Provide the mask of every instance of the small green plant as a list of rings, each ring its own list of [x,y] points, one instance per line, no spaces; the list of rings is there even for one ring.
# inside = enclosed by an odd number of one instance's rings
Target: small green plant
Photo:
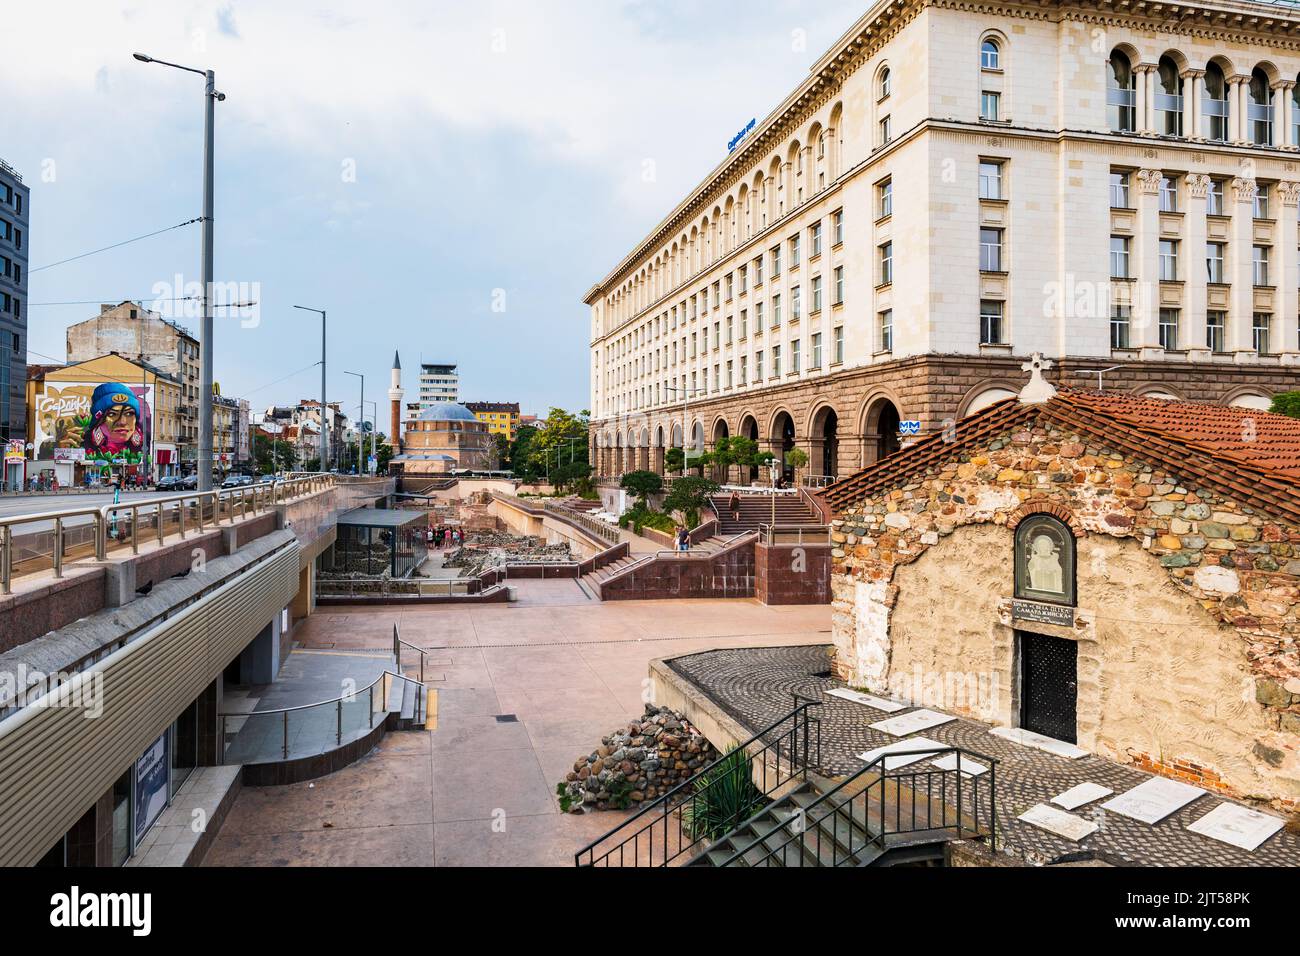
[[[730,751],[699,778],[692,794],[682,806],[681,815],[684,826],[693,840],[716,839],[725,835],[756,811],[763,801],[763,795],[752,782],[750,757],[742,750],[735,749]]]
[[[556,785],[556,793],[559,798],[560,807],[562,812],[566,814],[570,812],[574,804],[574,798],[570,791],[566,783],[562,782]]]

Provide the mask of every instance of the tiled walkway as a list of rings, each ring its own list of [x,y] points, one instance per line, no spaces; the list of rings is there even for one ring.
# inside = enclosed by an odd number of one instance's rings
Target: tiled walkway
[[[924,731],[924,736],[936,742],[966,748],[997,759],[998,823],[1000,842],[1006,850],[1042,863],[1085,850],[1114,864],[1152,866],[1300,866],[1300,837],[1282,830],[1251,853],[1185,830],[1223,801],[1209,792],[1153,826],[1099,808],[1104,799],[1074,811],[1075,815],[1099,823],[1098,830],[1078,844],[1015,819],[1023,812],[1078,784],[1091,781],[1121,794],[1151,777],[1147,774],[1093,755],[1071,760],[1019,745],[989,733],[989,725],[961,719]],[[843,684],[826,676],[829,648],[808,646],[713,651],[676,659],[669,664],[741,723],[757,731],[791,710],[791,690],[823,702],[817,712],[822,721],[822,770],[833,776],[849,774],[865,766],[856,754],[896,741],[893,737],[867,726],[892,715],[825,694]]]
[[[829,607],[767,607],[752,601],[592,602],[572,580],[519,581],[521,601],[513,605],[320,610],[294,636],[305,649],[327,650],[391,648],[392,625],[398,622],[404,640],[429,649],[426,678],[437,693],[437,730],[388,734],[377,751],[347,769],[309,784],[242,790],[205,862],[216,865],[572,865],[574,851],[619,823],[623,814],[564,815],[559,810],[554,788],[578,756],[590,752],[605,734],[641,711],[650,660],[715,648],[825,643],[830,627]]]

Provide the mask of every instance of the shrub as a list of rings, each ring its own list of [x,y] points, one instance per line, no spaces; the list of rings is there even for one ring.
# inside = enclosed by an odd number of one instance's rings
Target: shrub
[[[681,818],[692,840],[708,839],[713,840],[724,836],[759,809],[764,799],[763,795],[754,785],[751,778],[751,759],[742,749],[733,749],[702,774],[695,786],[693,793],[681,807]]]

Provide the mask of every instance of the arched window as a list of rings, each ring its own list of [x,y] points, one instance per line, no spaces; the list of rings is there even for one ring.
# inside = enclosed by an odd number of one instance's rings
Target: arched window
[[[1159,60],[1158,69],[1159,84],[1155,97],[1155,106],[1158,118],[1158,132],[1164,135],[1175,136],[1183,136],[1183,99],[1182,80],[1178,67],[1170,57],[1164,56]]]
[[[891,90],[891,70],[886,66],[880,70],[878,81],[878,99],[884,99],[890,96]]]
[[[1110,129],[1117,132],[1134,132],[1136,128],[1136,79],[1129,59],[1122,51],[1116,50],[1111,53],[1108,65],[1107,78],[1107,96],[1108,118]]]
[[[1207,67],[1203,80],[1203,104],[1202,111],[1206,138],[1215,141],[1227,142],[1228,137],[1229,106],[1227,86],[1224,74],[1220,66],[1212,61]]]
[[[1076,558],[1076,543],[1070,529],[1058,519],[1046,514],[1035,514],[1027,517],[1020,522],[1015,531],[1014,594],[1015,598],[1071,606],[1077,603],[1075,574]]]
[[[982,70],[1001,70],[999,43],[993,39],[986,39],[981,43],[980,56],[980,66]]]
[[[1250,142],[1261,145],[1273,145],[1273,106],[1274,96],[1267,76],[1262,69],[1257,68],[1252,72],[1249,88],[1248,116],[1250,127]]]

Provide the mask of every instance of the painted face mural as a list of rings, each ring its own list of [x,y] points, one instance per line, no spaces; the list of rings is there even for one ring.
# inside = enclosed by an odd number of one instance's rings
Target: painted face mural
[[[136,462],[145,448],[140,399],[130,388],[121,383],[105,383],[96,387],[91,398],[88,428],[84,435],[83,446],[89,458],[125,459]]]

